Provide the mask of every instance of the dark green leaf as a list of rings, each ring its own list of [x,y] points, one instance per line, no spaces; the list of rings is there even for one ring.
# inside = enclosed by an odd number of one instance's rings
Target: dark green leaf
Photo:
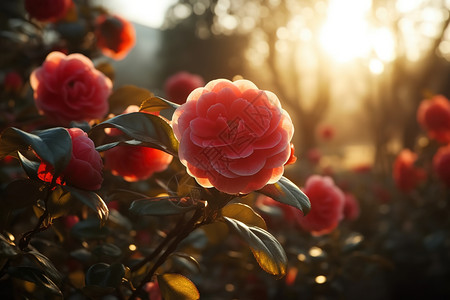
[[[79,222],[72,227],[71,231],[73,235],[81,240],[96,239],[103,239],[107,237],[110,231],[106,226],[101,226],[99,219],[95,218],[89,218]]]
[[[127,146],[147,146],[147,144],[140,141],[134,140],[129,140],[125,141],[121,141],[109,143],[96,147],[96,149],[99,153],[100,152],[106,151],[113,148],[117,146],[123,145]]]
[[[191,265],[195,266],[195,270],[199,272],[200,272],[200,265],[196,259],[192,256],[186,253],[179,252],[175,252],[170,255],[181,258],[184,261],[188,263],[187,268],[187,269],[192,270]]]
[[[39,287],[43,288],[51,293],[55,295],[62,296],[62,294],[60,290],[56,284],[44,274],[44,271],[37,268],[25,266],[19,266],[17,267],[8,267],[7,273],[16,278],[35,283]]]
[[[139,106],[144,100],[149,98],[154,95],[149,90],[132,85],[124,85],[117,89],[110,95],[109,99],[110,109],[112,113],[116,115],[120,114],[130,105],[134,105]]]
[[[119,226],[128,231],[132,230],[133,225],[132,224],[129,219],[125,217],[118,211],[113,209],[114,210],[110,210],[108,220],[108,226],[111,228],[115,226],[115,225]]]
[[[159,149],[176,156],[178,152],[178,142],[175,137],[171,126],[164,120],[160,117],[150,114],[138,112],[134,112],[117,116],[103,122],[92,128],[89,134],[91,138],[95,141],[97,147],[102,145],[120,141],[121,142],[132,139],[143,142],[140,145]],[[126,138],[122,135],[107,135],[104,130],[106,128],[116,128],[123,132],[128,138]],[[105,141],[105,139],[110,141]]]
[[[87,286],[91,286],[110,287],[116,288],[120,286],[125,275],[126,269],[124,265],[116,263],[111,265],[104,263],[98,263],[93,265],[87,270],[85,280]]]
[[[34,180],[38,179],[38,178],[37,174],[40,163],[35,161],[30,160],[23,155],[19,152],[18,153],[18,157],[21,163],[22,167],[26,173],[29,178]]]
[[[186,200],[187,198],[179,198],[173,197],[167,196],[169,197],[160,197],[141,199],[133,201],[129,209],[131,212],[139,215],[156,216],[162,216],[180,214],[190,211],[196,208],[196,206]]]
[[[92,253],[88,251],[88,250],[84,248],[81,248],[70,252],[70,256],[78,260],[83,263],[87,263],[91,261],[92,261],[93,257]]]
[[[62,275],[48,258],[36,250],[32,250],[23,254],[25,256],[33,259],[41,268],[46,276],[50,278],[51,280],[57,284],[60,284],[62,281]]]
[[[120,248],[113,244],[107,243],[98,246],[94,248],[93,253],[98,256],[104,256],[112,258],[116,258],[120,256],[122,254],[122,250],[121,252]]]
[[[31,147],[35,152],[39,158],[48,163],[54,167],[55,174],[59,174],[67,165],[71,158],[72,146],[71,138],[67,130],[61,127],[48,129],[36,132],[33,134],[28,133],[13,127],[11,127],[4,130],[1,135],[0,144],[0,159],[8,155],[15,155],[17,151],[27,151]]]
[[[17,255],[17,251],[14,244],[10,240],[3,236],[3,234],[0,234],[0,257],[3,258],[8,258],[13,257]]]
[[[285,177],[281,177],[279,181],[274,184],[270,184],[259,190],[257,192],[268,196],[277,201],[294,207],[301,210],[305,216],[310,211],[311,207],[310,201],[306,195],[293,183]]]
[[[143,101],[140,107],[140,111],[155,112],[160,112],[160,114],[169,120],[171,120],[174,112],[180,105],[177,104],[159,97],[151,97]]]
[[[65,191],[69,193],[70,197],[70,201],[78,201],[92,209],[97,215],[97,216],[101,222],[102,227],[107,220],[109,215],[109,210],[107,206],[100,196],[96,193],[91,191],[83,190],[70,186],[61,186]]]
[[[49,214],[49,216],[53,219],[72,213],[76,210],[76,202],[71,201],[70,193],[66,192],[62,187],[63,186],[58,185],[51,191],[50,196],[47,202],[47,207]]]
[[[229,226],[231,228],[239,234],[249,245],[255,258],[263,270],[270,274],[280,277],[284,276],[286,272],[287,258],[284,250],[281,245],[270,233],[263,229],[256,227],[250,227],[239,221],[227,217],[223,217]]]
[[[200,295],[194,283],[184,276],[179,274],[164,274],[157,276],[158,283],[160,288],[161,294],[165,300],[195,300],[200,298]]]
[[[248,226],[254,226],[262,228],[268,230],[264,219],[249,206],[245,204],[239,203],[232,203],[222,208],[222,215],[242,222]]]

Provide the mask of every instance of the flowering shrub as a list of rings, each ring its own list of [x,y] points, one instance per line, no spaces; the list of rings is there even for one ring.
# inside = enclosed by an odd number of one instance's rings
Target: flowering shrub
[[[103,14],[103,15],[98,16],[95,26],[95,34],[97,41],[97,45],[101,50],[103,54],[116,60],[120,60],[126,57],[127,55],[135,45],[136,41],[136,35],[134,27],[128,20],[116,15],[112,16]]]
[[[223,192],[231,194],[248,193],[262,188],[267,184],[274,183],[279,180],[283,173],[285,164],[290,156],[290,143],[293,133],[293,127],[292,122],[287,112],[283,110],[276,95],[270,92],[259,90],[252,82],[245,80],[240,80],[233,82],[222,79],[209,82],[205,87],[194,90],[188,97],[187,102],[179,107],[175,112],[172,120],[175,135],[180,142],[179,156],[182,163],[186,166],[189,173],[204,187],[214,187]]]
[[[103,180],[102,173],[103,163],[99,153],[95,149],[94,143],[88,138],[87,134],[77,127],[68,129],[72,142],[72,151],[70,160],[67,166],[60,175],[60,182],[64,182],[79,188],[87,190],[98,190],[101,186]],[[42,180],[48,182],[52,182],[54,169],[48,162],[44,161],[40,163],[38,171],[38,177]]]
[[[427,132],[430,138],[434,139],[442,143],[446,143],[450,142],[450,101],[442,95],[437,95],[428,100],[423,100],[420,105],[417,112],[417,118],[419,123]]]
[[[404,192],[409,192],[415,188],[426,178],[426,174],[424,169],[416,167],[414,164],[417,159],[417,155],[408,149],[403,149],[398,155],[394,163],[393,170],[393,177],[397,187]]]
[[[67,12],[72,4],[72,0],[25,0],[25,8],[28,13],[30,17],[43,22],[53,22],[57,21],[63,17],[64,17]]]
[[[311,202],[311,210],[309,214],[303,218],[299,218],[298,222],[303,229],[310,232],[314,235],[321,235],[330,233],[335,229],[344,216],[345,195],[335,184],[331,177],[315,175],[308,178],[305,184],[303,191],[307,195]]]
[[[106,113],[108,109],[108,104],[107,100],[112,88],[112,83],[110,79],[94,68],[93,64],[90,59],[80,54],[71,54],[67,56],[60,52],[52,52],[47,57],[44,63],[38,69],[34,70],[30,77],[30,82],[34,92],[34,99],[38,109],[58,125],[68,126],[71,121],[75,121],[79,122],[102,118]]]
[[[165,93],[168,99],[173,102],[180,104],[185,103],[188,96],[194,89],[204,86],[205,82],[201,76],[189,73],[190,72],[181,71],[169,77],[166,81],[164,87]]]
[[[450,143],[449,145],[443,146],[438,149],[433,158],[433,168],[438,177],[445,185],[450,186]]]

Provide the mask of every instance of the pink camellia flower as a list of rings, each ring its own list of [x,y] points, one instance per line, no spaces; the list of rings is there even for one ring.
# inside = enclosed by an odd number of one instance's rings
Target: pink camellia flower
[[[328,141],[332,140],[334,138],[335,134],[335,129],[333,126],[329,125],[323,125],[318,128],[318,133],[321,139]]]
[[[28,13],[30,17],[43,22],[54,22],[59,20],[64,17],[71,6],[73,5],[72,0],[25,0],[25,8]]]
[[[291,142],[291,151],[290,156],[288,160],[285,164],[286,165],[294,164],[297,160],[297,157],[295,155],[295,148],[293,144]]]
[[[63,184],[68,184],[81,189],[90,190],[96,190],[100,188],[103,181],[102,172],[103,163],[100,154],[95,149],[95,145],[85,132],[78,128],[70,128],[68,131],[72,139],[72,156],[67,166],[59,176],[56,183]],[[53,178],[53,167],[45,162],[43,161],[40,165],[38,171],[38,176],[42,181],[51,182]]]
[[[5,91],[10,92],[16,94],[20,91],[23,85],[23,80],[19,73],[15,71],[11,71],[6,74],[4,78],[3,84],[4,88]]]
[[[417,159],[417,155],[408,149],[403,149],[398,155],[394,162],[393,169],[393,177],[397,188],[404,192],[409,192],[415,188],[426,178],[426,174],[424,169],[414,166],[414,164]]]
[[[173,156],[163,151],[153,148],[138,146],[117,146],[104,152],[105,164],[105,169],[109,169],[114,175],[123,177],[127,181],[132,182],[146,179],[153,175],[156,172],[164,171],[172,161]],[[124,114],[139,111],[139,107],[135,105],[130,105],[124,112]],[[114,135],[118,129],[110,131],[108,134]]]
[[[108,98],[111,93],[112,87],[112,83],[110,79],[94,68],[92,61],[88,58],[81,54],[71,54],[67,56],[60,52],[51,52],[47,57],[45,61],[40,68],[36,69],[31,75],[30,80],[31,86],[34,91],[34,97],[37,108],[44,114],[57,123],[62,126],[68,126],[71,121],[88,121],[101,118],[108,112]]]
[[[347,193],[343,194],[345,195],[344,202],[344,208],[343,212],[344,214],[344,218],[351,221],[355,220],[359,217],[360,211],[359,203],[353,194],[347,192]]]
[[[441,95],[437,95],[428,100],[423,100],[420,105],[417,112],[417,119],[419,123],[427,132],[429,137],[438,141],[442,143],[450,143],[450,101],[445,97]]]
[[[166,80],[164,88],[166,95],[170,101],[180,104],[185,103],[188,96],[194,89],[204,86],[205,82],[201,76],[193,74],[183,71],[182,71],[173,75]]]
[[[277,182],[281,177],[284,171],[284,164],[288,161],[291,152],[290,143],[294,130],[292,122],[287,112],[281,108],[280,102],[276,95],[271,92],[260,90],[251,82],[247,80],[238,80],[233,82],[223,79],[218,79],[210,82],[203,88],[197,88],[188,97],[186,103],[177,108],[172,119],[175,137],[180,141],[179,152],[180,161],[187,167],[188,173],[195,178],[200,185],[207,188],[214,187],[223,192],[231,194],[247,193],[260,189],[266,185]]]
[[[316,165],[320,162],[322,155],[318,148],[313,148],[308,150],[306,155],[308,159],[308,160],[311,164]]]
[[[135,45],[136,41],[136,35],[134,27],[128,20],[116,15],[112,16],[108,15],[100,15],[96,21],[95,34],[97,41],[97,45],[101,50],[104,55],[119,61],[127,56],[127,55]]]
[[[438,177],[445,185],[450,187],[450,144],[447,145],[439,148],[433,158],[433,168]]]
[[[311,203],[311,211],[305,216],[298,219],[299,225],[305,230],[316,236],[318,236],[332,232],[343,218],[345,198],[344,194],[335,184],[332,178],[327,176],[312,175],[307,180],[303,191],[308,197]]]

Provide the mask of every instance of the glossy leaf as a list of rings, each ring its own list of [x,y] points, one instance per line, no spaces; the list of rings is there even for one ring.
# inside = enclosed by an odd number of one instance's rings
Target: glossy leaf
[[[200,266],[200,265],[196,259],[192,256],[186,253],[179,252],[175,252],[170,255],[172,256],[181,258],[185,261],[189,263],[189,266],[193,265],[194,267],[195,265],[195,270],[199,272],[201,271]],[[188,267],[188,269],[193,269],[189,267]]]
[[[7,273],[16,278],[35,283],[39,287],[43,288],[52,294],[57,295],[62,297],[62,293],[56,284],[50,279],[45,275],[43,270],[34,267],[24,266],[18,266],[16,267],[8,267]]]
[[[59,285],[62,281],[63,276],[62,275],[48,258],[36,250],[32,250],[23,254],[23,256],[25,256],[33,259],[43,271],[45,275],[49,277],[52,281]]]
[[[136,200],[131,203],[129,210],[133,213],[140,215],[155,216],[162,216],[180,214],[190,211],[196,208],[196,206],[183,200],[187,198],[165,197],[156,197],[154,198],[149,198]]]
[[[134,112],[127,114],[119,115],[103,122],[92,128],[89,135],[97,144],[96,147],[115,142],[123,142],[127,140],[136,140],[142,142],[140,145],[159,149],[176,156],[178,152],[178,142],[175,137],[171,126],[164,120],[160,117],[150,114],[139,112]],[[121,135],[108,136],[104,131],[105,128],[116,128],[123,132],[128,138],[125,138]],[[105,139],[110,141],[105,141]]]
[[[179,274],[170,274],[166,274],[158,275],[157,278],[161,293],[162,297],[166,300],[195,300],[200,298],[200,295],[194,283],[184,276]]]
[[[222,208],[222,215],[242,222],[248,226],[254,226],[262,228],[268,230],[264,219],[249,206],[245,204],[239,203],[232,203]]]
[[[55,174],[59,174],[66,167],[69,162],[71,157],[72,145],[71,138],[67,130],[61,127],[48,129],[36,132],[34,134],[28,133],[13,127],[11,127],[4,130],[1,135],[0,144],[0,159],[8,155],[15,155],[17,151],[27,151],[31,147],[40,159],[47,162],[54,167]]]
[[[13,257],[17,255],[17,251],[14,244],[1,234],[0,235],[0,258],[8,258]]]
[[[62,186],[63,190],[71,194],[70,195],[71,201],[78,201],[82,203],[90,208],[94,211],[101,222],[102,227],[107,220],[109,215],[109,210],[107,206],[101,197],[97,193],[90,191],[78,189],[74,187],[70,186]]]
[[[262,269],[268,273],[280,277],[284,276],[286,272],[287,258],[283,248],[279,242],[267,231],[258,227],[248,226],[241,222],[232,218],[224,217],[225,220],[231,229],[238,233],[249,245],[255,258]]]
[[[122,113],[130,105],[135,105],[139,106],[143,101],[153,96],[153,93],[146,89],[138,87],[134,85],[124,85],[115,90],[110,96],[109,99],[110,109],[112,113],[117,115]]]
[[[115,258],[119,257],[122,253],[121,249],[115,245],[113,244],[107,243],[98,246],[94,248],[93,253],[94,254],[98,256],[104,256],[108,257]]]
[[[104,226],[102,227],[99,219],[95,218],[88,218],[77,223],[72,227],[71,231],[73,235],[81,240],[98,239],[102,239],[106,238],[110,231],[109,231],[108,227]]]
[[[274,184],[270,184],[259,190],[257,192],[268,196],[277,201],[294,207],[302,211],[305,216],[311,209],[311,205],[309,200],[307,196],[293,183],[285,177],[281,177],[279,181]]]
[[[174,112],[180,105],[177,104],[159,97],[154,96],[147,99],[142,102],[140,107],[140,111],[155,112],[160,112],[160,114],[169,120],[171,120]]]
[[[104,263],[98,263],[93,265],[87,270],[85,280],[87,286],[94,285],[92,286],[109,287],[117,288],[122,282],[122,278],[124,278],[126,269],[124,265],[116,263],[111,265]]]
[[[41,162],[38,162],[30,160],[23,155],[19,152],[18,153],[18,157],[23,168],[27,175],[30,179],[38,179],[38,178],[37,174],[40,163]]]

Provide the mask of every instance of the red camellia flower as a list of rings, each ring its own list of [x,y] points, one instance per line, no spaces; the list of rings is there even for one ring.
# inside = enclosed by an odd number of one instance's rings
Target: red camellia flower
[[[123,177],[127,181],[132,182],[147,179],[154,174],[152,173],[164,171],[172,161],[173,156],[163,151],[153,148],[138,146],[124,146],[117,146],[106,151],[104,155],[105,161],[105,168],[111,170],[112,174]],[[135,105],[131,105],[125,110],[124,114],[139,111],[139,107]],[[112,130],[108,134],[116,135],[116,131]]]
[[[297,160],[297,157],[295,155],[295,148],[293,144],[291,142],[291,152],[290,156],[288,160],[285,164],[286,165],[294,164]]]
[[[81,54],[72,54],[67,56],[60,52],[52,52],[47,57],[45,61],[40,68],[36,69],[31,75],[30,80],[31,86],[34,91],[34,97],[37,108],[44,114],[60,125],[64,126],[68,126],[71,121],[89,121],[95,119],[102,118],[106,113],[108,109],[108,98],[112,89],[112,83],[110,79],[94,68],[92,61],[88,58]]]
[[[170,101],[180,104],[185,103],[188,96],[193,90],[199,87],[202,87],[205,83],[201,76],[182,71],[175,74],[168,78],[165,83],[165,87],[164,87],[166,95]]]
[[[450,187],[450,144],[439,148],[433,158],[433,168],[439,179],[448,186]]]
[[[102,173],[103,162],[99,153],[95,149],[95,145],[85,132],[78,128],[70,128],[68,131],[72,139],[72,155],[68,164],[64,170],[59,176],[57,183],[64,184],[66,183],[75,187],[87,190],[96,190],[100,188],[103,180]],[[53,178],[53,167],[45,162],[43,161],[40,165],[38,171],[38,176],[42,181],[51,182]]]
[[[305,230],[310,232],[314,235],[317,236],[330,233],[335,229],[343,217],[343,214],[345,199],[344,193],[336,186],[332,178],[326,176],[312,175],[307,180],[303,191],[308,197],[311,203],[311,211],[306,215],[298,220],[300,226]]]
[[[359,217],[360,211],[359,203],[358,202],[354,195],[350,193],[345,193],[344,204],[344,208],[343,212],[344,214],[344,218],[351,221],[355,220]]]
[[[328,141],[332,139],[335,135],[335,128],[330,125],[323,125],[318,128],[318,133],[321,139]]]
[[[149,282],[144,286],[144,290],[147,292],[149,297],[148,300],[162,300],[161,292],[160,289],[159,285],[157,281],[153,282]]]
[[[136,41],[136,34],[133,25],[127,20],[116,15],[112,16],[108,15],[100,15],[96,21],[95,35],[97,40],[97,45],[101,50],[104,55],[119,61],[127,56],[127,55],[135,45]]]
[[[72,4],[72,0],[25,0],[25,8],[31,18],[33,18],[43,22],[53,22],[57,21],[65,16]]]
[[[405,192],[409,192],[415,188],[426,178],[426,172],[421,168],[415,167],[414,164],[417,159],[417,155],[408,149],[405,149],[400,152],[395,161],[393,167],[393,177],[396,185],[401,191]]]
[[[200,185],[207,188],[214,187],[223,192],[231,194],[247,193],[260,189],[266,185],[277,182],[284,172],[284,164],[288,161],[291,152],[290,143],[294,130],[292,122],[287,112],[281,108],[280,102],[276,95],[271,92],[260,90],[251,82],[247,80],[238,80],[233,82],[223,79],[218,79],[210,82],[203,88],[197,88],[188,97],[186,103],[177,108],[172,119],[175,136],[180,141],[179,152],[180,161],[187,167],[188,173],[195,178]]]
[[[450,143],[450,101],[445,97],[441,95],[437,95],[428,100],[423,100],[420,105],[417,112],[417,117],[418,121],[423,128],[427,131],[429,137],[438,141],[442,143]]]

